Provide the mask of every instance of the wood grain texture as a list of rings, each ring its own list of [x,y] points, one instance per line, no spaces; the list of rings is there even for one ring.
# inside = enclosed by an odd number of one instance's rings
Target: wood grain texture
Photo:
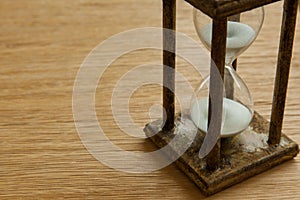
[[[199,190],[173,165],[149,174],[129,174],[116,171],[99,162],[89,154],[81,142],[75,128],[72,112],[72,91],[76,74],[83,60],[94,47],[112,35],[129,29],[150,26],[161,27],[161,1],[115,0],[108,1],[92,0],[0,0],[0,64],[0,111],[0,199],[173,199],[205,199]],[[261,32],[256,41],[239,59],[238,72],[248,85],[253,96],[256,110],[269,120],[270,114],[280,29],[282,4],[277,3],[266,7],[266,19]],[[104,74],[99,84],[95,98],[98,119],[107,136],[117,145],[126,150],[152,151],[156,149],[150,141],[131,137],[122,132],[115,123],[111,113],[111,96],[115,83],[130,69],[144,63],[161,63],[161,51],[146,50],[129,53],[116,60]],[[299,185],[300,181],[299,173],[300,165],[299,157],[206,199],[299,199],[300,195]],[[283,132],[300,144],[300,97],[299,93],[300,77],[300,31],[297,27],[283,128]],[[142,127],[149,122],[148,109],[155,103],[162,103],[161,98],[162,92],[158,86],[146,86],[137,90],[129,101],[131,116],[136,123]],[[177,29],[198,41],[192,22],[191,5],[178,0]],[[199,84],[200,78],[191,66],[179,57],[177,68],[195,88]],[[158,74],[149,74],[150,77]],[[177,86],[182,86],[178,81]]]

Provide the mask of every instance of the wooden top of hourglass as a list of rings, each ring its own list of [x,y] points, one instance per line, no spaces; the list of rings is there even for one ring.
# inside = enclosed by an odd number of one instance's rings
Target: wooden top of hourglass
[[[275,2],[280,0],[184,0],[189,3],[209,16],[213,18],[224,17],[230,16],[236,14],[249,10],[268,4]]]

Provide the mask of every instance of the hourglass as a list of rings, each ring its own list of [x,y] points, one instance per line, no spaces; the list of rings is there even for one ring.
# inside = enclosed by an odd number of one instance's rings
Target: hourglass
[[[227,26],[226,49],[223,94],[222,126],[221,131],[221,137],[230,137],[240,133],[248,127],[253,115],[253,102],[248,88],[243,80],[235,71],[233,67],[234,60],[250,46],[257,36],[262,26],[264,17],[264,9],[262,7],[246,12],[228,17]],[[204,79],[195,93],[192,100],[190,112],[191,117],[196,126],[202,131],[207,132],[208,123],[209,93],[210,75]],[[194,9],[194,24],[197,32],[200,39],[207,49],[211,50],[212,32],[212,20],[197,9]]]
[[[253,102],[249,91],[245,83],[235,70],[237,57],[249,47],[260,31],[264,16],[263,6],[275,2],[267,0],[184,0],[194,6],[194,19],[196,30],[201,41],[211,53],[210,75],[203,80],[192,99],[188,114],[182,110],[175,115],[175,71],[163,69],[163,100],[164,114],[161,119],[147,124],[144,130],[146,135],[169,159],[174,160],[176,164],[200,189],[206,195],[211,195],[225,189],[246,179],[269,169],[296,156],[299,151],[298,144],[282,133],[282,126],[289,73],[298,6],[298,0],[284,0],[284,4],[276,74],[274,88],[271,116],[269,121],[253,110]],[[165,29],[175,30],[176,24],[176,0],[163,0],[163,44],[164,48],[163,55],[163,64],[175,70],[175,58],[176,36],[175,32],[169,32]],[[202,151],[207,154],[203,156]]]

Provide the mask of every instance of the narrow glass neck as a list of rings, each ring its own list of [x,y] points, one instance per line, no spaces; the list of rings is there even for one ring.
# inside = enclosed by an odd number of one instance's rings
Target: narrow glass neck
[[[233,62],[236,58],[235,54],[230,55],[230,53],[226,52],[225,61],[225,65],[233,67],[232,66]]]

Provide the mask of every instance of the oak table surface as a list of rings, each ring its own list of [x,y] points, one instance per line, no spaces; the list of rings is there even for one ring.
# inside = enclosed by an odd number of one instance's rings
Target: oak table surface
[[[58,199],[62,198],[87,199],[199,199],[205,198],[192,182],[174,165],[149,173],[136,174],[120,172],[101,163],[90,154],[81,142],[75,127],[72,110],[72,91],[77,72],[84,59],[94,47],[115,34],[134,28],[161,27],[161,1],[115,0],[106,1],[96,0],[13,0],[1,0],[0,5],[0,114],[0,199]],[[266,12],[265,23],[256,41],[239,59],[238,72],[248,85],[253,97],[256,111],[269,120],[270,115],[274,78],[280,30],[282,3],[280,2],[265,7]],[[95,95],[96,109],[99,122],[105,133],[115,144],[128,151],[152,151],[156,148],[149,140],[131,137],[122,132],[114,120],[110,108],[113,89],[118,80],[128,71],[138,65],[161,62],[160,51],[149,50],[135,51],[122,56],[114,61],[101,78]],[[206,199],[300,199],[300,159],[297,157],[292,160]],[[300,29],[297,27],[284,122],[283,132],[300,144]],[[141,87],[133,93],[129,101],[130,114],[137,126],[141,127],[150,120],[148,113],[152,105],[161,103],[161,89],[157,86],[150,85]],[[199,42],[192,21],[192,7],[184,1],[178,1],[177,10],[177,29]],[[199,78],[183,59],[177,59],[178,69],[195,88],[199,82]],[[155,72],[147,76],[162,76]],[[140,77],[146,74],[141,73]],[[138,134],[143,135],[142,131]]]

